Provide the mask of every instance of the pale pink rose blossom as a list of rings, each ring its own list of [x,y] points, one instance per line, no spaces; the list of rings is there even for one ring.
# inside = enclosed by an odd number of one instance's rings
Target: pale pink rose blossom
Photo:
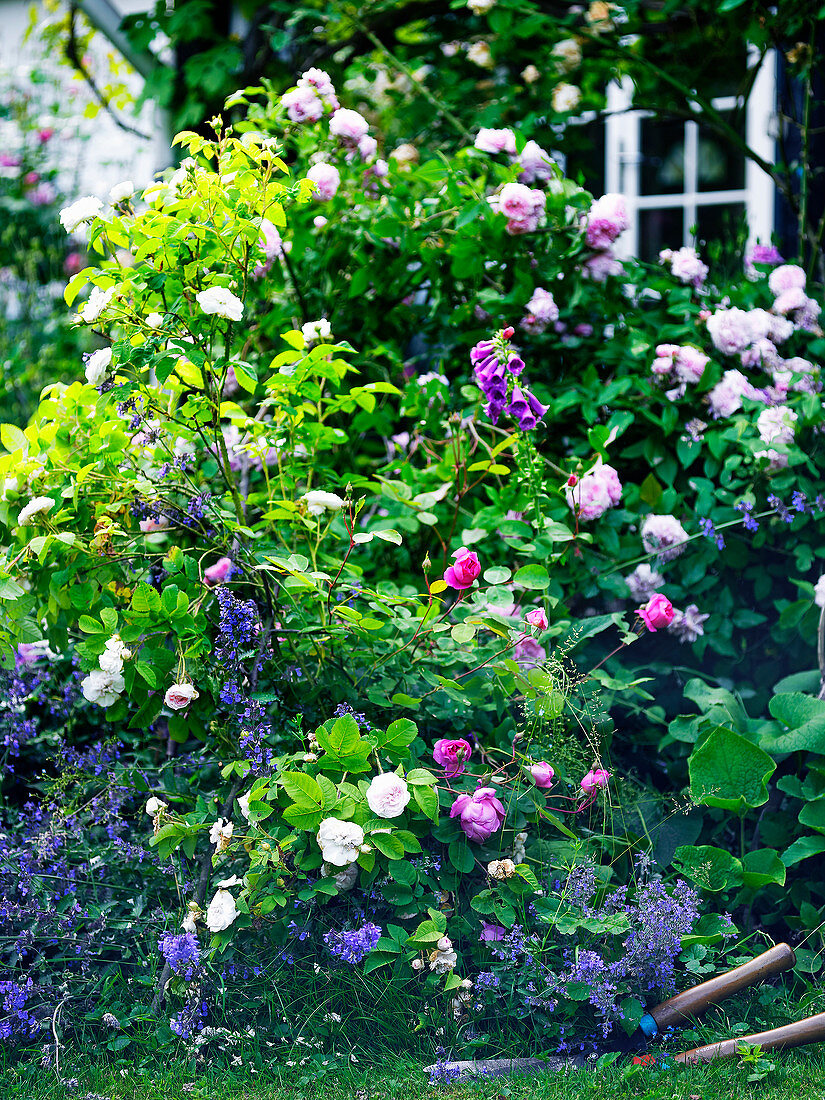
[[[625,198],[620,194],[606,194],[593,203],[587,216],[586,229],[586,243],[591,248],[599,250],[607,249],[629,226],[629,221]]]
[[[409,802],[411,797],[406,781],[395,773],[383,773],[373,778],[366,792],[366,799],[370,809],[376,816],[386,819],[392,819],[401,815]]]
[[[318,162],[310,167],[307,173],[307,178],[311,180],[317,185],[313,197],[321,201],[330,201],[336,194],[340,184],[340,175],[336,167],[325,162]]]
[[[500,129],[488,128],[482,128],[478,133],[474,141],[474,147],[480,151],[492,154],[505,153],[511,156],[516,156],[515,134],[511,129],[505,128]]]
[[[806,273],[799,265],[783,264],[772,271],[768,277],[768,285],[772,294],[776,297],[793,288],[805,289],[806,283]]]
[[[191,702],[199,697],[199,693],[192,684],[181,682],[173,685],[167,689],[164,699],[166,706],[173,710],[181,710],[186,708]]]
[[[671,515],[657,515],[653,514],[646,517],[642,524],[641,531],[642,542],[646,553],[655,553],[660,562],[664,562],[672,560],[684,553],[684,545],[688,540],[687,533],[679,521]]]
[[[300,123],[317,121],[323,116],[323,104],[313,87],[303,86],[294,89],[284,94],[281,98],[281,104],[287,111],[288,116],[291,121]]]
[[[570,507],[581,520],[590,520],[600,518],[608,509],[617,505],[621,501],[622,487],[616,471],[612,466],[600,462],[583,476],[573,486],[567,485],[566,494]]]
[[[523,636],[516,644],[513,649],[513,660],[524,669],[536,668],[547,660],[546,649],[530,636]]]
[[[233,561],[228,557],[222,557],[215,563],[204,570],[204,579],[207,584],[211,585],[223,583],[230,578],[235,569]]]
[[[519,181],[526,184],[547,181],[555,177],[555,163],[549,153],[534,141],[530,140],[525,145],[522,151],[517,158],[518,165],[521,170],[519,174]]]
[[[329,122],[329,129],[331,134],[355,145],[368,133],[369,123],[359,112],[346,108],[339,108],[332,115]]]

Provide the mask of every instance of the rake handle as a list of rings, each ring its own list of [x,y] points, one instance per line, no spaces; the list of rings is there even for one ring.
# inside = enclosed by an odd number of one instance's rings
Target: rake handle
[[[794,966],[796,959],[793,951],[788,944],[783,943],[775,946],[759,956],[736,968],[672,997],[650,1010],[650,1014],[661,1032],[672,1026],[682,1024],[685,1020],[697,1017],[709,1007],[731,996],[746,987],[780,973]],[[813,1040],[803,1039],[803,1043]]]
[[[825,1012],[817,1015],[768,1031],[710,1044],[676,1055],[674,1060],[678,1063],[687,1064],[705,1063],[720,1058],[730,1057],[736,1054],[743,1043],[759,1047],[765,1051],[783,1049],[825,1040]]]

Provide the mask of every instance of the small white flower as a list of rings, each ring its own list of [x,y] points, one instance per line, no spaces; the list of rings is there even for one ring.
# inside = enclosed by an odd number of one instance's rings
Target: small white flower
[[[105,379],[112,357],[112,348],[103,348],[92,353],[86,363],[85,374],[87,381],[92,385],[96,387],[100,385]]]
[[[88,196],[79,199],[60,211],[60,220],[67,233],[73,233],[79,225],[92,220],[99,215],[103,205],[100,199],[94,196]]]
[[[29,526],[34,516],[48,513],[53,508],[55,503],[51,498],[43,496],[39,496],[30,501],[20,512],[18,518],[18,526]]]
[[[135,191],[134,183],[129,179],[115,185],[110,189],[109,196],[109,200],[113,205],[119,202],[124,201],[132,197]]]
[[[817,606],[821,608],[825,608],[825,574],[822,574],[814,586],[814,601]]]
[[[145,322],[148,327],[154,330],[158,330],[162,328],[163,324],[163,315],[157,312],[152,312],[145,318]]]
[[[305,501],[310,514],[317,516],[328,510],[334,511],[339,510],[344,506],[345,500],[336,494],[318,490],[305,493],[301,499]]]
[[[250,798],[250,794],[249,792],[237,798],[237,804],[240,812],[245,820],[249,821],[250,811],[249,806]]]
[[[108,707],[114,704],[125,689],[125,682],[121,673],[117,671],[113,672],[98,669],[91,671],[81,683],[82,695],[90,702],[94,702],[103,707]]]
[[[324,861],[340,868],[356,862],[361,846],[364,842],[364,830],[354,822],[343,821],[333,818],[327,818],[321,822],[317,836],[317,841],[322,853]]]
[[[114,288],[110,287],[106,291],[94,285],[90,294],[89,298],[79,310],[79,316],[86,323],[91,324],[98,320],[109,304],[114,294]]]
[[[553,110],[559,113],[565,113],[574,110],[578,105],[581,99],[581,92],[579,88],[568,83],[560,83],[554,88],[551,99]]]
[[[495,63],[489,44],[483,41],[479,41],[473,43],[469,48],[466,55],[468,60],[482,68],[489,69],[493,68]]]
[[[156,816],[164,810],[168,808],[166,803],[155,796],[151,796],[147,801],[145,808],[145,812],[151,816]]]
[[[493,8],[498,0],[467,0],[466,6],[476,15],[481,16]]]
[[[164,699],[166,706],[173,710],[181,710],[188,706],[190,702],[198,698],[199,694],[192,684],[184,683],[173,684],[166,692]]]
[[[209,836],[210,842],[216,846],[217,852],[224,852],[228,847],[233,833],[234,827],[233,822],[218,818],[211,828]]]
[[[429,953],[429,969],[437,973],[444,973],[454,968],[457,962],[457,955],[452,946],[451,940],[445,936],[440,939],[436,945],[436,949]]]
[[[239,915],[234,897],[225,889],[218,889],[209,905],[206,915],[207,928],[214,933],[224,930],[230,926]]]
[[[196,920],[195,915],[190,911],[184,918],[181,924],[182,930],[187,933],[196,933]]]
[[[373,778],[366,792],[366,800],[371,810],[376,816],[386,819],[391,819],[400,816],[409,802],[411,797],[406,781],[395,773],[384,773]]]
[[[331,339],[331,325],[327,318],[323,317],[318,320],[305,323],[302,327],[301,330],[305,340],[308,345],[321,341],[325,341]]]
[[[226,319],[237,321],[241,320],[244,308],[243,302],[226,287],[214,286],[200,292],[196,295],[196,299],[203,312],[210,315],[217,315]]]

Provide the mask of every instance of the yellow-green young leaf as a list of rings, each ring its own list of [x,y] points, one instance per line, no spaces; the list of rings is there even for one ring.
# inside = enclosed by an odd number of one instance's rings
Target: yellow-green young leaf
[[[286,227],[287,223],[283,207],[278,203],[272,203],[267,209],[267,216],[273,223],[277,227]]]
[[[73,276],[69,281],[64,291],[64,300],[68,306],[71,306],[80,292],[88,282],[88,274],[89,268],[85,268]]]
[[[306,342],[302,333],[294,330],[281,334],[281,338],[293,348],[297,350],[303,350],[306,346]]]
[[[0,426],[0,441],[5,449],[11,453],[20,450],[26,451],[28,447],[28,441],[23,431],[18,427],[12,424],[5,423]]]
[[[180,358],[175,365],[175,372],[182,382],[187,386],[198,389],[203,389],[203,377],[199,368],[184,358]]]
[[[447,586],[446,582],[441,579],[432,582],[429,587],[430,594],[437,594],[446,590]]]

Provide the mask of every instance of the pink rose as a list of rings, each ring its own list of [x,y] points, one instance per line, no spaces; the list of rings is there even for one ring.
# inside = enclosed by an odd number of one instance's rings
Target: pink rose
[[[230,578],[235,568],[233,561],[228,557],[223,557],[215,563],[204,570],[204,581],[210,585],[222,583]]]
[[[406,780],[394,773],[383,773],[373,778],[366,792],[366,799],[370,809],[376,816],[386,819],[396,818],[402,814],[411,797]]]
[[[479,937],[479,942],[501,942],[507,934],[507,930],[502,926],[481,920],[482,930]]]
[[[461,827],[468,839],[481,843],[501,828],[505,818],[505,809],[497,797],[494,787],[478,788],[472,795],[462,794],[457,798],[450,811],[450,818],[459,816]]]
[[[477,554],[463,546],[453,554],[455,562],[446,569],[443,578],[447,585],[459,590],[464,590],[470,588],[481,572],[481,567]]]
[[[607,249],[629,225],[626,203],[624,197],[619,194],[606,194],[592,204],[587,218],[586,235],[586,242],[589,247],[595,249]]]
[[[548,789],[553,785],[554,775],[554,770],[546,761],[541,761],[531,766],[530,771],[536,787],[543,789]]]
[[[526,614],[526,620],[529,624],[542,630],[546,630],[548,626],[548,620],[544,608],[535,608]]]
[[[656,632],[658,628],[667,627],[673,619],[674,611],[671,603],[662,593],[654,593],[650,598],[645,606],[637,610],[637,614],[642,618],[649,631]]]
[[[610,778],[609,774],[605,769],[597,768],[589,771],[582,779],[580,785],[581,789],[587,794],[599,789],[607,786]]]
[[[284,94],[281,98],[281,104],[287,111],[288,116],[292,122],[314,122],[319,120],[323,113],[323,103],[312,86],[300,86]]]
[[[167,707],[173,710],[181,710],[187,707],[190,702],[198,698],[199,694],[192,684],[184,683],[173,684],[165,693],[164,701]]]
[[[345,108],[338,108],[330,118],[329,127],[330,134],[339,137],[345,141],[357,144],[368,133],[369,125],[366,119],[357,111]]]
[[[334,197],[340,184],[340,175],[335,166],[324,162],[319,162],[311,166],[307,173],[307,177],[317,185],[313,197],[322,201],[329,201]]]
[[[84,265],[84,257],[82,253],[75,251],[68,254],[64,262],[64,269],[67,275],[71,275],[75,274],[81,270]]]
[[[446,776],[452,778],[465,772],[466,762],[470,757],[472,749],[469,743],[463,739],[441,739],[434,745],[433,754],[434,761],[444,768]]]

